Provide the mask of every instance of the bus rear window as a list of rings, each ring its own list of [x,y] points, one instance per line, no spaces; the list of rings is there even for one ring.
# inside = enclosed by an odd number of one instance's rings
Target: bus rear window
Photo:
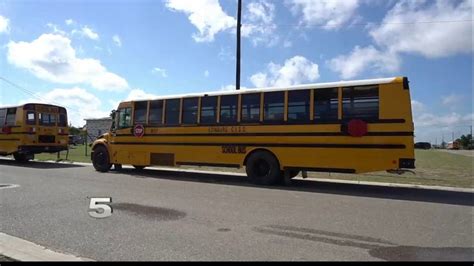
[[[359,87],[343,88],[343,117],[346,121],[346,119],[379,119],[379,101],[378,86],[362,86],[364,87]]]
[[[242,96],[241,113],[242,114],[241,121],[244,122],[259,122],[260,120],[260,98],[261,94],[259,93],[255,93],[251,94],[243,94]]]
[[[35,125],[36,123],[36,113],[33,111],[28,111],[27,114],[27,124],[30,125]]]
[[[226,96],[221,96],[220,111],[220,123],[236,123],[237,121],[237,114],[238,96],[236,95],[224,95]]]
[[[67,125],[67,116],[65,114],[61,114],[60,113],[59,118],[58,126],[62,127],[66,127]]]
[[[318,89],[314,90],[314,120],[319,121],[333,121],[338,119],[338,88],[329,88],[327,89]]]
[[[146,115],[148,102],[144,101],[142,102],[135,102],[134,117],[134,123],[137,124],[141,124],[146,123]]]
[[[56,114],[42,113],[38,113],[39,124],[41,125],[48,126],[52,126],[56,125]]]

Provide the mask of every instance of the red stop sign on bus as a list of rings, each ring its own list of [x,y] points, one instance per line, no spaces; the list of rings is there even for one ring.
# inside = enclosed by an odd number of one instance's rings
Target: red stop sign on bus
[[[134,136],[139,137],[143,137],[144,133],[145,133],[145,129],[143,125],[142,124],[138,124],[134,126],[133,131]]]

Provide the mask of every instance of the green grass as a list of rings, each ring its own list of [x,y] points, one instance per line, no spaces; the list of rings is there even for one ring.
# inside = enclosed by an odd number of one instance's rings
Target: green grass
[[[321,173],[309,173],[309,177],[314,178],[339,179],[347,180],[398,183],[411,184],[441,186],[474,188],[473,165],[474,157],[467,156],[449,153],[437,150],[415,150],[416,165],[415,174],[407,173],[400,175],[383,172],[378,172],[354,175],[355,174]],[[71,146],[69,151],[68,160],[78,162],[90,162],[90,147],[87,147],[87,157],[85,154],[85,145]],[[246,172],[242,169],[199,167],[194,167],[186,166],[187,169],[214,170],[232,172]],[[34,157],[39,160],[57,160],[57,154],[39,154]],[[60,160],[66,159],[66,152],[60,152]]]
[[[85,162],[89,163],[91,162],[90,157],[90,148],[91,147],[87,146],[87,156],[85,155],[86,145],[78,145],[76,146],[70,146],[69,150],[69,154],[65,151],[60,152],[60,157],[59,157],[61,161],[65,161],[66,159],[66,154],[67,156],[67,161],[80,162]],[[43,154],[39,154],[35,155],[35,159],[42,161],[51,160],[58,160],[57,153],[52,154],[46,153],[41,153]]]

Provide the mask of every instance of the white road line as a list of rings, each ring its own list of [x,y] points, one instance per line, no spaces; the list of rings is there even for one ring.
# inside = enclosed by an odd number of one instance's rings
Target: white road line
[[[18,261],[94,261],[87,258],[83,258],[68,254],[56,252],[36,244],[23,239],[8,235],[4,233],[0,232],[0,254]]]

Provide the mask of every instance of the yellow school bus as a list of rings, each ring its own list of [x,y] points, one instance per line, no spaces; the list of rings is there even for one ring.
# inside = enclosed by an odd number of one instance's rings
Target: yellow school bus
[[[29,103],[20,106],[0,107],[0,123],[1,127],[0,138],[0,155],[9,155],[13,154],[15,161],[24,162],[34,158],[34,154],[46,152],[49,153],[57,152],[68,149],[68,137],[67,112],[65,108],[59,106],[44,104]]]
[[[96,170],[103,172],[108,171],[114,163],[119,170],[122,164],[134,165],[138,170],[151,165],[162,166],[190,165],[245,168],[249,179],[258,184],[273,184],[285,177],[294,177],[301,171],[360,173],[385,170],[401,170],[414,167],[414,141],[409,84],[405,77],[301,85],[281,88],[265,88],[171,96],[147,100],[120,102],[111,130],[93,143],[91,159]]]

